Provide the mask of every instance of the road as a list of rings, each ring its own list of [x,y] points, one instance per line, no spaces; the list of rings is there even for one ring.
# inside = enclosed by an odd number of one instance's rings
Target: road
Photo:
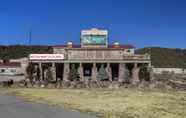
[[[13,96],[6,95],[0,92],[0,118],[97,118],[93,116],[92,116],[82,113],[75,111],[68,110],[60,107],[56,107],[50,106],[46,104],[36,103],[29,102],[17,97]]]

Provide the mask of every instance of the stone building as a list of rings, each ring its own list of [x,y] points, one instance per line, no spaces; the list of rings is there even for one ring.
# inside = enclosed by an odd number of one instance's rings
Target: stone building
[[[115,44],[109,45],[108,38],[108,32],[109,31],[100,29],[92,28],[94,29],[82,30],[81,33],[81,43],[80,45],[76,45],[72,42],[68,42],[67,45],[57,45],[53,47],[53,54],[30,54],[29,57],[29,62],[37,66],[40,71],[40,79],[45,79],[44,74],[46,68],[45,64],[51,66],[54,78],[59,78],[64,81],[68,81],[68,78],[72,63],[73,64],[74,64],[79,73],[80,77],[80,81],[81,79],[83,81],[88,79],[93,81],[97,81],[97,74],[101,66],[104,66],[108,74],[108,80],[111,81],[123,81],[124,74],[124,70],[127,69],[129,70],[131,79],[132,79],[134,83],[139,81],[139,76],[138,78],[139,70],[141,65],[144,64],[147,66],[151,66],[150,55],[147,54],[143,55],[135,54],[135,47],[131,45],[123,45],[118,42],[113,43]]]
[[[0,63],[0,76],[1,76],[4,75],[2,76],[7,75],[18,75],[23,74],[21,70],[21,64],[18,62],[4,62]]]
[[[26,72],[26,68],[28,64],[28,58],[22,58],[20,59],[1,60],[0,63],[0,82],[5,81],[11,80],[16,81],[24,80],[25,78]]]

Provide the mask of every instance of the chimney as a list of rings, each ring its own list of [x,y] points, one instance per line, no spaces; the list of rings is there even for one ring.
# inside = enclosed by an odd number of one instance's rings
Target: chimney
[[[73,47],[73,43],[72,42],[68,42],[67,44],[67,48],[72,48]]]
[[[115,48],[119,48],[120,46],[119,42],[114,42],[113,46],[111,47]]]

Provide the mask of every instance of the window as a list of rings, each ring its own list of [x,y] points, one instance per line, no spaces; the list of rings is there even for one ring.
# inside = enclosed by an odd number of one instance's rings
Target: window
[[[130,53],[132,51],[128,50],[127,49],[127,53]]]
[[[1,71],[0,72],[3,73],[5,72],[5,69],[1,69]]]
[[[14,72],[12,73],[16,72],[16,69],[11,69],[11,72]]]

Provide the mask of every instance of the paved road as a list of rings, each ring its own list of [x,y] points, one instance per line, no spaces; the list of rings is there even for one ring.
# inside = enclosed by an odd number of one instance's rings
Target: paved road
[[[97,117],[90,116],[86,114],[80,113],[75,111],[67,110],[63,108],[59,107],[55,107],[49,106],[45,104],[35,103],[24,101],[24,100],[17,97],[11,96],[6,95],[0,92],[0,118],[95,118]]]

